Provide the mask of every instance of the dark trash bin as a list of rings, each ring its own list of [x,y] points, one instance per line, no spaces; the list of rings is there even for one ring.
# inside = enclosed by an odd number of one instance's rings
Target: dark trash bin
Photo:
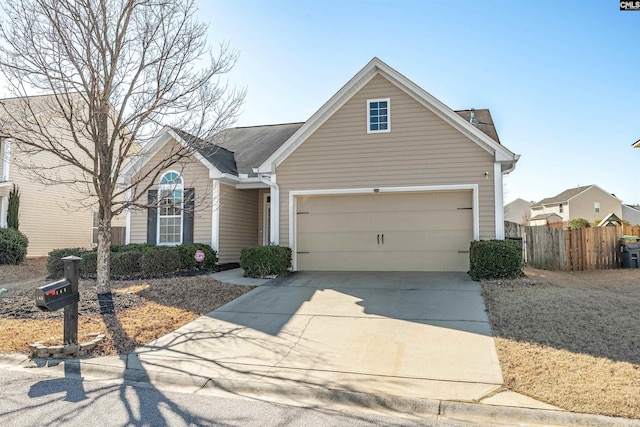
[[[640,268],[640,245],[639,238],[634,236],[624,236],[620,241],[620,248],[622,264],[622,268]]]

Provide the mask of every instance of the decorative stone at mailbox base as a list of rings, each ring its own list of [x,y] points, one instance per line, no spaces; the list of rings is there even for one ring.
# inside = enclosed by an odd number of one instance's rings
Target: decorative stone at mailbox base
[[[34,343],[29,346],[32,358],[47,358],[62,359],[80,357],[86,356],[90,354],[92,350],[96,348],[105,338],[105,334],[92,333],[94,334],[88,334],[94,338],[90,341],[78,344],[46,346],[42,343]]]

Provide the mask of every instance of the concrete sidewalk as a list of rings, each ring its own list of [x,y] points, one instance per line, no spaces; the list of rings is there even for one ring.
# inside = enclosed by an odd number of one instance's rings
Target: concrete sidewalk
[[[437,417],[483,425],[509,424],[536,425],[638,425],[629,420],[569,413],[530,398],[502,389],[502,376],[478,283],[470,281],[464,273],[297,273],[267,283],[127,356],[67,361],[48,370],[68,374],[72,371],[83,377],[144,382],[156,388],[208,394],[232,394],[302,406],[319,405],[360,410],[365,408]],[[14,369],[30,362],[15,363]]]

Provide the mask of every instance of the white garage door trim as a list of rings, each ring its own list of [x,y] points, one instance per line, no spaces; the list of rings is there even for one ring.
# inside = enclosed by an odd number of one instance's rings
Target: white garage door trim
[[[464,190],[472,190],[473,212],[473,240],[479,240],[479,203],[478,192],[479,188],[478,184],[460,184],[456,185],[419,186],[397,187],[365,188],[337,189],[307,190],[289,191],[289,240],[292,251],[292,267],[293,271],[297,271],[297,227],[296,220],[297,205],[296,197],[301,196],[324,195],[368,194],[373,193],[392,193],[415,192],[449,191]]]

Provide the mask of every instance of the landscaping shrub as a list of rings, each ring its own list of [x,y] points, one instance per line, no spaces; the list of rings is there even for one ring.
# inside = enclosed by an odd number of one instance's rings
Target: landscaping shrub
[[[522,276],[522,268],[523,264],[521,243],[513,240],[488,240],[486,241],[475,241],[471,242],[470,251],[470,268],[469,273],[472,279],[476,281],[483,279],[508,278]]]
[[[16,229],[12,228],[0,228],[0,264],[18,265],[25,260],[28,246],[28,238],[22,233]]]
[[[591,227],[591,226],[590,222],[586,219],[582,218],[575,218],[569,222],[569,228],[573,230],[576,229],[583,228],[587,228]]]
[[[63,248],[61,249],[54,249],[48,253],[47,266],[47,274],[50,279],[59,279],[64,277],[64,265],[62,261],[62,257],[73,256],[80,256],[88,251],[83,248]]]
[[[182,252],[177,247],[171,247],[167,248],[161,247],[156,250],[149,251],[143,254],[140,258],[140,266],[142,274],[153,275],[162,275],[176,272],[185,268]]]
[[[131,243],[127,245],[112,245],[110,249],[111,253],[128,252],[147,252],[151,250],[156,250],[163,247],[160,247],[146,243]]]
[[[140,261],[141,257],[145,254],[141,251],[122,251],[122,252],[111,253],[111,276],[121,276],[132,275],[141,272]]]
[[[217,253],[207,244],[189,243],[191,244],[184,244],[177,246],[182,254],[185,267],[190,268],[213,269],[218,261]],[[205,255],[205,260],[201,263],[196,262],[194,257],[197,250],[202,250]]]
[[[80,263],[80,276],[85,278],[91,276],[95,276],[97,272],[97,252],[93,251],[86,251],[79,256],[83,259]]]
[[[245,275],[249,277],[262,277],[274,275],[279,275],[287,271],[291,266],[291,248],[275,245],[268,245],[266,246],[255,246],[244,248],[241,252],[240,265],[245,271]]]

